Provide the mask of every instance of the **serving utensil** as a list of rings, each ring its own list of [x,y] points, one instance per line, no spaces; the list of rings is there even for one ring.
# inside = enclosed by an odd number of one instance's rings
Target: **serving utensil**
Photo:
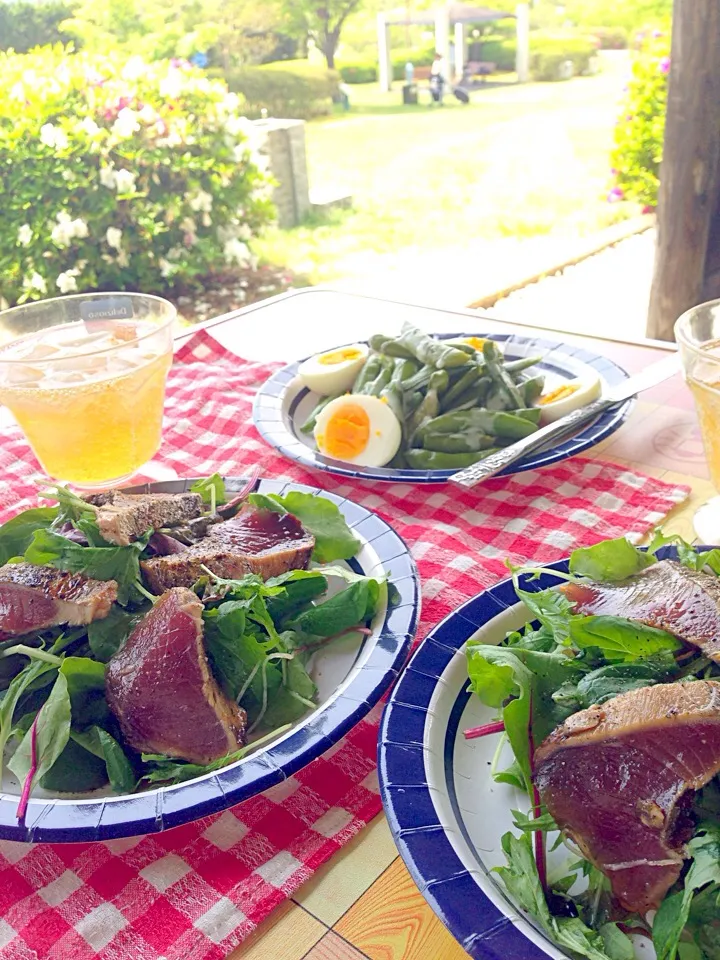
[[[511,464],[548,443],[561,437],[583,425],[608,409],[668,379],[680,370],[679,356],[676,352],[617,385],[604,396],[543,427],[527,437],[454,474],[449,478],[450,482],[464,489],[469,489],[497,474]]]

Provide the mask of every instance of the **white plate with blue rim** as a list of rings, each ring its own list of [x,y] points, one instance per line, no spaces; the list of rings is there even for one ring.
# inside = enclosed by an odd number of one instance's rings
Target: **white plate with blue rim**
[[[489,773],[494,759],[502,770],[514,759],[508,746],[496,759],[497,735],[466,740],[462,732],[495,720],[494,712],[469,691],[465,645],[470,639],[497,645],[511,631],[522,628],[531,618],[525,605],[517,600],[512,580],[504,580],[467,601],[435,627],[421,643],[394,688],[382,717],[379,752],[379,774],[383,803],[395,843],[413,879],[436,914],[473,960],[571,960],[572,956],[552,942],[528,915],[515,904],[493,868],[507,864],[501,848],[501,836],[513,828],[513,810],[529,811],[528,795],[507,784],[494,782]],[[637,960],[655,960],[655,951],[647,937],[631,936]],[[568,851],[563,847],[548,856],[548,871],[567,862]],[[542,590],[562,581],[548,573],[533,581],[533,589]],[[665,547],[656,552],[659,559],[676,557],[675,549]],[[548,570],[568,571],[567,560],[546,566]]]
[[[345,498],[306,485],[262,479],[255,486],[256,493],[281,494],[294,490],[321,496],[334,502],[362,545],[355,557],[345,563],[355,572],[368,576],[386,576],[393,588],[394,602],[377,611],[369,635],[349,634],[316,654],[308,669],[318,688],[318,705],[279,737],[218,771],[175,785],[118,796],[104,790],[81,795],[54,795],[35,789],[23,821],[16,819],[21,787],[6,769],[0,801],[0,839],[30,842],[82,842],[136,836],[165,830],[233,806],[281,782],[330,748],[367,714],[396,679],[404,663],[418,624],[420,605],[419,581],[416,566],[402,538],[375,513]],[[193,479],[145,484],[129,488],[129,492],[186,493]],[[247,481],[242,478],[224,478],[229,494],[244,489]]]
[[[443,483],[452,475],[455,470],[416,470],[385,467],[363,467],[325,457],[316,450],[312,435],[303,434],[301,428],[322,397],[309,390],[300,381],[298,369],[302,360],[282,367],[258,389],[253,408],[253,420],[261,436],[287,458],[308,467],[358,479],[419,483]],[[465,333],[432,334],[439,339],[473,336],[496,341],[501,344],[506,360],[513,360],[540,355],[544,358],[533,368],[546,375],[546,390],[573,379],[599,375],[604,392],[627,379],[627,372],[609,359],[576,346],[542,338],[511,334]],[[630,413],[634,401],[630,400],[601,414],[574,434],[554,442],[507,467],[501,475],[540,468],[583,452],[600,442],[618,429]]]

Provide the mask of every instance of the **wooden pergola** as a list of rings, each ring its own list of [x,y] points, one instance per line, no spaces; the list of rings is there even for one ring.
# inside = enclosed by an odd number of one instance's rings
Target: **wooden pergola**
[[[390,30],[392,26],[422,25],[435,28],[435,49],[444,56],[446,63],[450,64],[450,42],[453,35],[455,49],[455,74],[461,77],[465,61],[467,25],[487,23],[509,18],[515,19],[517,36],[516,69],[519,83],[528,80],[529,56],[529,3],[519,3],[514,13],[493,10],[464,3],[451,3],[433,10],[424,11],[414,15],[400,12],[383,12],[378,14],[377,25],[379,67],[379,80],[381,89],[388,92],[391,88],[392,76]]]
[[[673,323],[685,310],[706,300],[720,298],[720,2],[716,0],[675,0],[674,9],[668,101],[658,206],[658,238],[647,330],[649,337],[673,340]]]

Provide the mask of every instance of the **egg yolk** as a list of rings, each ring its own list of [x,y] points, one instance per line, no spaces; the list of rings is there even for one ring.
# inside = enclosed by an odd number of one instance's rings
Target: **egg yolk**
[[[370,419],[366,411],[357,404],[346,404],[338,409],[328,421],[325,426],[325,433],[317,438],[318,446],[330,456],[337,459],[350,459],[362,453],[367,445],[370,434]]]
[[[318,357],[318,363],[325,365],[336,365],[344,362],[356,360],[362,358],[362,353],[356,348],[345,348],[323,354]]]
[[[558,400],[564,399],[572,395],[579,389],[579,385],[575,384],[575,385],[568,384],[557,388],[539,399],[538,402],[539,405],[545,405]]]
[[[471,337],[463,338],[462,342],[472,347],[476,350],[482,352],[485,339],[473,336],[469,336]]]

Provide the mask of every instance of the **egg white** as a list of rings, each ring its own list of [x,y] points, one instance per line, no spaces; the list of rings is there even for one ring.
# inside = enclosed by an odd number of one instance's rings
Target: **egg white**
[[[546,390],[538,400],[536,405],[541,408],[541,424],[554,422],[575,410],[585,406],[601,396],[602,386],[599,376],[595,375],[587,375],[567,381],[563,384],[556,384],[551,388]],[[571,395],[543,404],[543,397],[549,395],[562,386],[578,386]]]
[[[401,443],[402,431],[400,423],[388,404],[373,396],[351,394],[337,398],[329,403],[318,416],[314,431],[315,442],[321,454],[338,459],[328,451],[325,436],[330,422],[338,415],[342,408],[350,404],[360,407],[367,415],[369,420],[369,436],[364,449],[351,458],[343,458],[347,462],[365,466],[384,466],[395,456]]]
[[[347,347],[329,351],[314,355],[301,363],[298,369],[298,374],[304,386],[321,395],[326,396],[343,393],[351,389],[359,372],[367,359],[369,351],[367,345],[358,343]],[[339,352],[343,350],[350,350],[358,353],[355,358],[341,361],[336,363],[323,363],[322,358]]]

